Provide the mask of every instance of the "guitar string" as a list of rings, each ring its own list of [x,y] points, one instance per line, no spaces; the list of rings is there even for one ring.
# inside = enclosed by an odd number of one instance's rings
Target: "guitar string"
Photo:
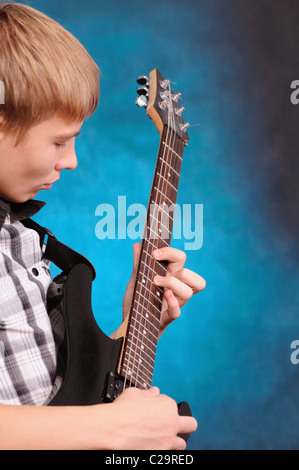
[[[168,131],[165,140],[165,144],[171,151],[172,152],[167,151],[165,146],[164,149],[164,154],[162,159],[161,172],[162,173],[163,173],[163,163],[165,167],[165,172],[166,170],[166,164],[168,165],[167,157],[165,160],[165,153],[171,157],[171,162],[170,167],[173,168],[172,161],[172,157],[177,154],[176,153],[174,149],[175,135],[174,133],[170,133],[169,129],[174,126],[169,125],[168,127]],[[163,189],[164,184],[165,184],[163,180],[160,179],[157,184],[159,193],[158,194],[160,198],[160,203],[161,201],[161,195],[163,196],[165,192]],[[159,222],[158,218],[155,217],[154,221],[156,224],[157,227],[159,223]],[[139,363],[138,361],[137,374],[137,380],[139,376]],[[169,137],[169,133],[173,138],[173,142],[170,141]],[[162,192],[159,188],[160,184],[158,183],[162,183]],[[161,177],[165,179],[166,185],[171,183],[169,183],[163,176]],[[144,324],[144,326],[147,331],[148,329]],[[154,230],[155,233],[157,233],[157,230]],[[153,293],[156,299],[157,298],[155,294]],[[147,311],[149,310],[144,306]],[[170,114],[171,117],[174,114]],[[157,289],[157,286],[155,286],[155,289]],[[153,326],[154,326],[152,322],[150,322]],[[147,256],[149,255],[147,251]],[[138,294],[142,295],[140,292]],[[162,305],[162,301],[159,299],[160,300]],[[165,175],[166,177],[166,173],[164,173]],[[142,287],[146,288],[146,286]],[[140,312],[136,311],[140,314]],[[153,306],[155,306],[154,303]]]
[[[168,113],[168,124],[167,133],[165,139],[165,144],[163,148],[163,153],[161,169],[161,173],[163,173],[163,162],[166,170],[165,162],[167,162],[167,159],[165,159],[165,154],[170,155],[172,161],[173,154],[175,153],[167,151],[167,146],[171,151],[174,146],[169,138],[169,134],[173,137],[173,141],[175,141],[175,133],[170,131],[171,127],[174,128],[174,120],[173,107],[171,107],[171,112]],[[165,178],[165,182],[160,178],[157,185],[158,187],[158,196],[160,200],[160,204],[157,206],[161,206],[161,198],[164,194],[163,187],[165,183],[169,184]],[[142,342],[141,342],[143,349],[145,349],[143,344],[144,340],[144,335],[146,331],[150,331],[145,324],[140,324],[143,329]],[[139,359],[137,362],[137,370],[136,379],[141,383],[139,379],[140,375],[140,370],[141,360]],[[157,227],[159,223],[159,220],[155,218],[153,223],[156,224],[156,228],[153,232],[158,234]],[[136,357],[137,351],[135,351],[135,356],[134,361],[132,364],[132,369],[136,368]],[[146,324],[146,319],[142,315],[137,308],[137,312],[143,319]],[[142,303],[144,308],[147,312],[149,311],[144,304],[144,299],[142,299]],[[162,192],[159,188],[161,181],[162,183]],[[160,313],[162,308],[162,301],[160,298],[161,304]],[[169,96],[171,96],[171,92],[169,90]],[[144,381],[143,386],[147,385]],[[152,228],[152,219],[150,227]],[[146,257],[149,255],[146,251]],[[154,326],[152,322],[150,322],[152,326]],[[169,122],[169,117],[172,122]],[[149,318],[147,313],[146,317]],[[172,167],[171,163],[169,166]],[[138,357],[140,358],[140,353]],[[157,286],[154,287],[157,289]],[[140,332],[140,329],[137,330]],[[139,305],[141,305],[139,301]]]
[[[130,385],[132,385],[134,367],[136,370],[136,361],[137,363],[136,383],[142,384],[140,378],[141,374],[140,367],[142,363],[144,369],[146,369],[141,358],[141,350],[145,350],[144,342],[146,331],[152,333],[149,328],[146,327],[147,320],[151,325],[155,327],[153,323],[149,319],[149,314],[147,313],[146,316],[142,315],[138,310],[137,305],[136,307],[135,315],[137,313],[141,318],[145,322],[143,323],[138,322],[142,329],[144,334],[141,334],[140,326],[136,328],[138,332],[137,344],[135,346],[134,357],[130,364],[130,360],[131,352],[132,348],[128,348],[130,349],[129,357],[127,359],[128,366],[125,378],[125,383],[127,380],[127,372],[130,376]],[[166,175],[167,167],[165,163],[168,163],[166,158],[165,160],[165,154],[170,155],[171,161],[169,165],[172,169],[172,158],[174,154],[174,150],[175,132],[170,133],[171,126],[174,130],[174,117],[172,101],[171,102],[171,111],[168,107],[168,125],[164,143],[162,160],[161,169],[161,175],[163,172],[163,164],[165,168],[165,177]],[[160,177],[158,180],[158,197],[160,200],[156,206],[161,207],[161,199],[164,193],[163,186],[170,184],[167,180]],[[152,221],[155,225],[154,233],[158,234],[158,240],[159,238],[157,228],[159,224],[158,218],[153,220],[150,214],[150,227],[152,230]],[[142,303],[138,302],[143,308],[147,312],[149,312],[148,308],[146,308],[145,303],[148,300],[143,296]],[[141,344],[141,349],[139,353],[139,359],[136,358],[137,354],[138,354],[137,349],[138,340]],[[171,100],[171,91],[169,85],[169,96],[170,100]],[[160,313],[162,310],[162,299],[158,298],[161,302]],[[159,190],[160,182],[162,183],[162,191]],[[148,384],[144,381],[142,385],[146,387]],[[169,138],[169,134],[173,139],[172,143]],[[150,256],[146,251],[146,258]],[[143,371],[142,375],[146,375],[146,372]],[[129,369],[130,365],[131,365],[132,370]],[[153,288],[157,289],[157,285]],[[142,339],[140,341],[140,333]],[[167,147],[170,149],[167,152]],[[154,292],[153,295],[157,298]],[[152,371],[150,371],[150,372],[152,376]],[[151,261],[153,259],[151,256]],[[137,322],[137,318],[135,321]]]
[[[138,353],[137,351],[137,347],[135,344],[135,352],[136,353],[132,354],[130,349],[127,361],[128,363],[128,370],[131,365],[132,367],[131,375],[130,386],[133,380],[132,375],[134,368],[136,369],[136,362],[137,362],[137,366],[136,381],[141,383],[140,380],[140,365],[141,365],[140,361],[141,350],[145,350],[144,339],[144,333],[149,329],[146,326],[146,318],[149,318],[149,314],[142,315],[142,312],[139,312],[139,310],[136,306],[135,311],[135,316],[137,315],[141,317],[141,321],[137,329],[138,333],[137,338],[137,345],[139,343],[141,344],[139,354],[139,360],[136,361],[136,357]],[[141,305],[142,311],[149,312],[145,305],[145,300],[143,297],[139,303],[140,307]],[[146,222],[145,226],[145,230],[143,236],[144,240],[148,238],[147,233],[148,225]],[[145,251],[142,253],[146,253],[146,259],[149,252]],[[144,278],[142,273],[141,276],[141,283]],[[141,334],[140,324],[143,331],[143,334]],[[144,382],[143,387],[148,385]],[[152,284],[152,281],[150,281],[150,288]],[[152,225],[150,225],[150,229],[152,230]],[[151,224],[152,222],[151,218],[150,220]],[[127,371],[129,374],[130,370]],[[133,321],[137,321],[133,319]],[[139,292],[136,293],[139,294]]]
[[[169,133],[171,137],[171,132],[170,130],[174,123],[173,107],[171,99],[171,91],[169,85],[169,101],[172,105],[168,107],[168,123],[166,135],[165,137],[163,131],[162,135],[162,139],[164,136],[165,144],[167,141],[169,145],[172,149],[173,145],[169,140]],[[140,313],[141,318],[145,321],[142,325],[143,331],[141,344],[143,348],[145,348],[144,344],[145,334],[149,330],[146,326],[146,321],[149,317],[150,313],[148,309],[145,304],[146,299],[142,298],[142,305],[143,309],[147,312],[144,316]],[[157,184],[158,193],[156,196],[156,201],[159,200],[159,204],[155,204],[154,208],[161,206],[161,199],[165,192],[163,187],[165,183],[160,177]],[[158,237],[158,241],[159,239],[158,231],[157,229],[159,225],[159,220],[155,216],[154,220],[150,212],[149,216],[150,218],[150,233],[154,232]],[[163,161],[165,161],[165,154],[172,156],[169,151],[167,153],[167,148],[164,143],[161,169],[161,173],[163,173],[162,169]],[[137,367],[137,380],[139,379],[140,373],[141,359],[139,359]],[[153,257],[146,252],[146,261],[149,255],[151,264]],[[160,191],[159,187],[161,181],[162,187]],[[154,290],[156,287],[152,282],[150,286],[154,286]],[[162,311],[162,302],[161,304],[160,315]],[[136,352],[134,360],[136,363]],[[154,224],[154,230],[152,229]],[[159,338],[155,338],[156,341]],[[173,136],[175,135],[173,132]],[[167,179],[166,184],[167,186]],[[163,140],[162,143],[163,146]],[[146,383],[143,384],[146,385]]]
[[[145,344],[145,337],[146,333],[149,329],[146,324],[150,320],[153,325],[152,316],[148,308],[148,303],[146,299],[142,297],[141,301],[142,313],[137,310],[141,318],[141,326],[142,330],[141,339],[141,349],[146,348]],[[149,225],[148,229],[146,233],[146,238],[150,238],[152,235],[159,236],[157,228],[159,223],[158,219],[155,218],[156,205],[154,205],[154,214],[150,210],[149,217]],[[145,250],[144,252],[145,256],[145,262],[150,268],[154,267],[152,265],[153,260],[152,255]],[[140,359],[137,364],[137,379],[140,383],[141,368],[141,364]],[[156,295],[151,291],[157,287],[153,283],[152,278],[149,287],[149,289],[154,297]],[[161,201],[161,194],[159,190],[155,197],[156,203],[159,203],[159,198]],[[162,158],[165,159],[166,149],[164,145]],[[168,140],[169,126],[167,129],[167,136],[165,137],[163,132],[164,139]],[[157,185],[160,189],[160,182],[161,178],[158,177],[158,181]],[[159,237],[158,241],[153,245],[159,248]],[[152,385],[145,382],[142,384],[146,387]],[[136,364],[136,353],[135,355],[134,361]],[[162,182],[162,193],[163,191],[163,179]],[[155,336],[155,344],[157,339]],[[141,273],[142,280],[144,279]],[[161,309],[158,311],[161,312]]]

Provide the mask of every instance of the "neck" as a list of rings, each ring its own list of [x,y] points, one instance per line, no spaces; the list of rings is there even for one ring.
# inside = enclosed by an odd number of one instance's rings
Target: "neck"
[[[163,297],[163,289],[156,286],[153,281],[156,274],[165,276],[166,270],[166,262],[158,262],[151,255],[152,251],[170,245],[181,167],[183,152],[185,144],[175,133],[165,126],[162,134],[149,201],[140,255],[125,341],[120,369],[120,373],[139,388],[150,388],[152,381],[161,314]]]

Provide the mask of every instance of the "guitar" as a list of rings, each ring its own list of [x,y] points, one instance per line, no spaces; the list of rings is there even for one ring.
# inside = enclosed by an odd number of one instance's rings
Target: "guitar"
[[[153,69],[149,78],[140,76],[137,81],[139,85],[136,105],[146,108],[148,116],[152,119],[160,135],[160,145],[149,200],[139,260],[130,310],[126,320],[117,331],[115,340],[107,337],[99,327],[92,312],[91,299],[91,289],[94,273],[87,263],[78,263],[69,272],[64,286],[63,305],[65,324],[65,338],[63,344],[63,354],[58,357],[57,376],[61,378],[61,385],[48,406],[73,405],[89,405],[110,402],[117,398],[126,387],[133,386],[147,390],[152,384],[163,297],[163,288],[155,286],[153,279],[156,274],[163,275],[166,271],[166,263],[156,261],[151,255],[153,250],[170,245],[177,194],[184,148],[189,139],[187,131],[188,124],[184,123],[182,115],[184,108],[180,106],[180,93],[173,93],[169,80],[165,80],[157,69]],[[179,407],[179,413],[183,415],[191,415],[191,411],[187,403],[183,402]],[[188,436],[183,436],[187,440]]]

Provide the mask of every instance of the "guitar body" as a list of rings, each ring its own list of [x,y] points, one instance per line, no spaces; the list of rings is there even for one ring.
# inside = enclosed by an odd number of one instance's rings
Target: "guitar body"
[[[53,406],[74,405],[89,405],[98,404],[104,401],[103,393],[107,376],[112,371],[116,371],[123,339],[113,340],[103,333],[99,327],[94,317],[91,304],[92,276],[91,269],[85,264],[78,264],[71,269],[64,287],[63,305],[65,326],[65,336],[63,348],[63,361],[58,362],[57,375],[62,381],[61,386],[49,405]]]

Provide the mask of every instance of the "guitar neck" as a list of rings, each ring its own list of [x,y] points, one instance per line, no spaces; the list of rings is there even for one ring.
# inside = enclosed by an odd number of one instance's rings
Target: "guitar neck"
[[[172,233],[174,216],[184,147],[184,141],[165,125],[163,129],[148,206],[140,255],[126,334],[120,368],[120,374],[139,388],[146,389],[151,387],[152,382],[163,300],[163,288],[156,286],[153,281],[155,275],[166,275],[166,263],[155,260],[151,255],[152,251],[170,245]]]

